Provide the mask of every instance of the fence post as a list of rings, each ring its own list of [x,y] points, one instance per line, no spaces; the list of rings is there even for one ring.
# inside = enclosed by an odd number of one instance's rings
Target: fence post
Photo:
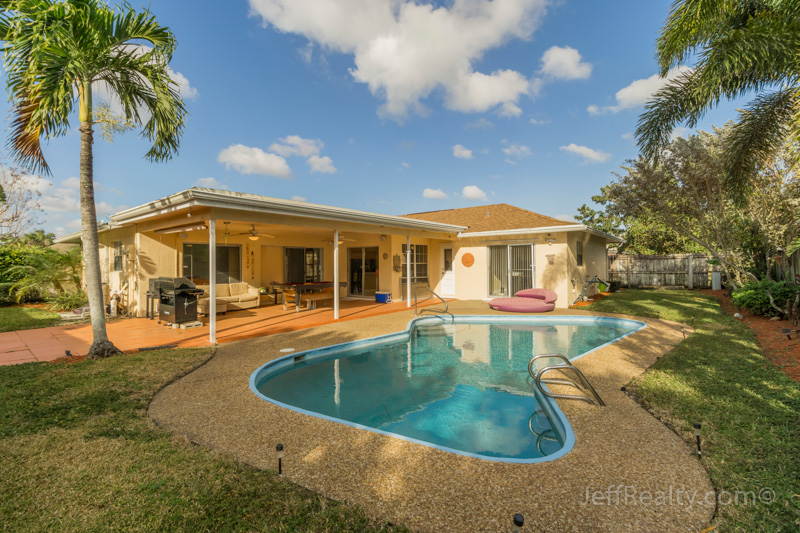
[[[688,289],[694,289],[693,270],[693,262],[694,254],[687,254],[688,264]]]

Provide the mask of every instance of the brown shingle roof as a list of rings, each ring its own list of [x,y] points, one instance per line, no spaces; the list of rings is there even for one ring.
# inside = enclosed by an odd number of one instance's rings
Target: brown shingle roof
[[[434,222],[464,226],[468,227],[465,233],[491,231],[571,225],[570,223],[506,204],[494,204],[492,205],[408,214],[400,216]]]

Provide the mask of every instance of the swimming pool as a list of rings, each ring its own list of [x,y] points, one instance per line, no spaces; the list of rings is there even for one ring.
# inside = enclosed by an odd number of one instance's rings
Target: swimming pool
[[[270,402],[295,411],[438,448],[450,452],[502,462],[528,463],[554,459],[567,453],[574,445],[574,435],[566,418],[555,402],[536,391],[526,367],[532,356],[544,353],[560,353],[573,360],[645,327],[643,322],[603,317],[530,317],[458,316],[453,318],[426,317],[412,321],[406,331],[286,356],[263,365],[250,376],[250,387],[257,395]]]

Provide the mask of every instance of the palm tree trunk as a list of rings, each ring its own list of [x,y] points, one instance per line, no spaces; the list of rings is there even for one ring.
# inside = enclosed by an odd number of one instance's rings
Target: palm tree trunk
[[[121,352],[107,337],[105,317],[105,302],[103,302],[99,253],[99,243],[93,185],[93,129],[91,121],[81,122],[80,193],[84,269],[88,300],[89,300],[93,339],[87,358],[91,359],[107,357]]]

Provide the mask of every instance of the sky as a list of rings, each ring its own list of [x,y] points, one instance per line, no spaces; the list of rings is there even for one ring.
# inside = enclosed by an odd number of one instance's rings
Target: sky
[[[179,85],[189,113],[178,156],[162,164],[143,159],[150,145],[134,131],[115,138],[112,145],[96,136],[94,162],[98,218],[107,219],[111,214],[197,185],[395,215],[503,202],[567,221],[614,177],[612,173],[638,154],[633,133],[644,103],[662,84],[654,57],[654,45],[672,2],[665,0],[616,0],[612,3],[593,0],[456,0],[432,3],[391,0],[152,0],[148,5],[161,24],[171,28],[179,43],[171,64],[173,78]],[[78,189],[79,135],[75,116],[71,133],[43,144],[52,175],[30,177],[31,186],[42,192],[41,227],[60,235],[80,230]],[[696,129],[710,129],[736,117],[736,102],[725,102],[704,117]],[[673,135],[687,135],[693,130],[678,127]]]

